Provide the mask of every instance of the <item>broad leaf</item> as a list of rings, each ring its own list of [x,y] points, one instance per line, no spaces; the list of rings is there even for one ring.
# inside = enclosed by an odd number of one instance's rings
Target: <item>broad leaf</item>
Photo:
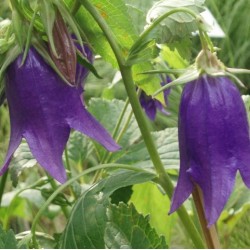
[[[153,1],[151,0],[136,0],[138,1],[130,0],[125,0],[126,4],[128,8],[128,11],[133,21],[136,25],[137,32],[140,33],[143,31],[146,24],[146,14],[153,4]]]
[[[133,186],[133,192],[132,196],[130,200],[134,205],[137,211],[145,216],[150,214],[150,225],[155,229],[158,234],[163,234],[166,238],[168,243],[171,239],[171,230],[176,220],[176,216],[174,214],[168,217],[168,213],[170,206],[170,202],[167,196],[162,194],[160,190],[155,184],[149,182],[147,183],[138,184]]]
[[[128,9],[123,0],[93,0],[92,3],[100,13],[108,25],[118,44],[125,59],[126,59],[132,46],[138,37],[138,35],[134,27],[134,23],[129,15]],[[79,25],[87,37],[90,43],[93,47],[96,53],[101,55],[104,60],[110,63],[115,67],[118,67],[116,59],[114,54],[104,34],[89,12],[82,7],[76,14],[76,19]],[[147,60],[145,62],[145,57],[138,57],[143,53],[135,53],[133,59],[129,63],[129,64],[141,62],[133,68],[133,73],[135,84],[139,86],[149,95],[153,94],[160,86],[160,82],[157,77],[153,76],[141,75],[137,74],[152,69],[152,65],[148,61],[151,55],[155,58],[156,54],[156,49],[151,42],[150,46],[143,47],[144,51]],[[163,102],[163,96],[162,94],[157,97]],[[67,4],[72,4],[72,0],[66,0]]]
[[[74,130],[71,134],[68,142],[67,145],[68,154],[69,158],[77,164],[82,164],[92,151],[93,149],[93,143],[85,136],[79,132],[75,131]]]
[[[164,19],[158,27],[157,30],[152,36],[157,39],[157,42],[162,43],[167,43],[182,39],[187,36],[189,36],[192,32],[197,30],[197,24],[195,18],[188,14],[183,12],[175,13]],[[184,0],[186,1],[178,0],[163,0],[155,3],[153,7],[149,11],[147,15],[147,24],[151,24],[158,18],[168,12],[176,8],[186,8],[191,10],[197,14],[205,9],[201,8],[205,0]]]
[[[136,249],[158,249],[167,248],[167,245],[163,236],[159,237],[154,229],[150,225],[148,221],[149,219],[148,217],[144,217],[136,211],[135,207],[131,204],[129,207],[123,203],[120,203],[119,206],[114,205],[110,205],[107,210],[108,221],[106,225],[105,232],[105,242],[106,246],[110,249],[119,249],[123,248]]]
[[[153,174],[144,172],[124,171],[119,171],[107,178],[100,181],[98,184],[94,185],[84,193],[75,205],[72,211],[65,230],[62,237],[62,243],[61,248],[105,248],[104,235],[106,226],[108,221],[107,212],[107,207],[110,205],[109,198],[112,193],[118,189],[124,187],[131,185],[148,181],[156,176]]]
[[[250,122],[250,95],[243,95],[242,98],[244,102],[247,113],[248,118],[248,122]]]
[[[250,243],[250,233],[249,229],[250,219],[250,210],[248,210],[244,215],[238,222],[234,228],[230,235],[230,237],[228,237],[228,241],[225,247],[231,249],[249,249]]]
[[[13,186],[17,186],[18,181],[18,177],[25,168],[30,168],[36,165],[38,163],[37,162],[30,151],[28,144],[23,140],[22,142],[14,154],[14,155],[11,162],[10,167],[11,181],[12,179]]]
[[[155,142],[158,152],[164,165],[166,169],[175,169],[179,168],[179,158],[178,139],[178,135],[177,128],[169,128],[162,131],[152,133],[153,138]],[[146,168],[153,168],[153,164],[148,153],[146,148],[144,142],[139,143],[134,145],[130,147],[128,151],[117,161],[120,163],[133,164],[139,167]]]
[[[7,232],[3,230],[1,226],[0,227],[0,249],[23,249],[27,247],[24,245],[23,245],[19,247],[18,248],[18,244],[15,238],[15,235],[13,231],[12,230],[8,230]]]
[[[111,101],[94,98],[92,98],[89,104],[89,108],[88,109],[99,122],[112,134],[123,108],[125,104],[125,101],[115,100]],[[127,128],[121,139],[118,143],[122,146],[122,150],[112,154],[114,158],[118,158],[126,151],[128,147],[136,142],[140,137],[140,132],[134,116],[132,116]],[[124,115],[123,120],[117,134],[118,135],[124,127],[127,120],[130,115],[131,111],[131,107],[129,105]],[[106,150],[102,146],[95,144],[96,148],[99,156],[102,157]]]

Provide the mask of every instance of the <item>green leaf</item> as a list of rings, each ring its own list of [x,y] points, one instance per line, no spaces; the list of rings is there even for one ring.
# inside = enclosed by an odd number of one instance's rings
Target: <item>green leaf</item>
[[[165,45],[162,45],[161,49],[161,56],[164,61],[169,65],[169,67],[176,69],[183,69],[187,67],[188,65],[188,61],[186,60],[190,58],[190,52],[191,50],[186,51],[185,48],[190,48],[189,45],[191,45],[187,42],[187,44],[183,41],[181,42],[176,42],[174,43],[169,47]],[[188,40],[185,39],[185,41],[188,41]]]
[[[133,192],[132,196],[130,200],[134,205],[137,211],[145,216],[150,214],[150,225],[155,229],[158,234],[163,234],[166,238],[167,242],[170,242],[171,238],[171,230],[176,220],[176,216],[174,215],[168,216],[168,212],[170,207],[170,202],[167,196],[162,194],[160,190],[154,183],[149,182],[147,183],[137,184],[133,186]]]
[[[120,48],[125,59],[128,57],[130,49],[138,37],[138,35],[134,27],[134,23],[129,14],[128,9],[123,0],[94,0],[90,2],[96,7],[108,25],[116,40]],[[103,32],[90,14],[82,6],[76,14],[76,19],[80,27],[88,38],[90,44],[93,46],[95,53],[100,54],[104,60],[112,64],[116,68],[118,67],[116,59],[114,54]],[[140,59],[141,52],[133,53],[133,58],[127,63],[131,64],[140,62],[140,64],[133,67],[133,73],[135,84],[141,88],[149,95],[153,94],[160,86],[160,80],[156,77],[152,75],[140,75],[137,74],[152,69],[152,65],[148,62],[151,54],[154,58],[156,54],[156,49],[152,42],[148,44],[151,46],[143,46],[143,49],[147,48],[145,52],[147,61],[144,61],[145,58]],[[163,102],[164,100],[163,96],[161,93],[157,98]],[[67,4],[72,4],[72,0],[67,0]]]
[[[76,131],[73,131],[70,136],[69,140],[67,144],[67,147],[69,159],[80,165],[82,165],[84,161],[91,153],[93,149],[93,143],[89,140],[81,133]]]
[[[25,168],[30,168],[36,165],[37,163],[32,154],[30,151],[28,144],[24,141],[23,141],[15,152],[10,165],[10,174],[13,186],[16,187],[18,183],[18,177]]]
[[[110,205],[107,210],[108,221],[106,225],[105,232],[105,244],[108,248],[113,249],[129,248],[132,249],[158,249],[167,248],[167,245],[163,236],[159,237],[154,229],[152,229],[148,221],[149,219],[148,217],[144,217],[138,213],[133,205],[128,206],[121,202],[118,206],[114,205]]]
[[[110,195],[115,191],[120,188],[139,183],[145,182],[153,179],[155,175],[150,173],[130,171],[122,171],[116,172],[108,178],[101,180],[98,184],[94,185],[84,193],[75,205],[73,209],[62,237],[62,241],[61,248],[105,248],[104,235],[106,226],[108,221],[107,214],[107,209],[110,204],[109,199]]]
[[[97,9],[110,27],[123,53],[124,57],[126,57],[129,50],[137,36],[136,31],[135,33],[134,25],[128,14],[126,6],[123,1],[119,0],[94,0],[90,2],[97,8]],[[115,57],[105,36],[100,28],[88,11],[81,7],[76,15],[76,19],[81,28],[84,32],[93,46],[97,53],[101,55],[104,59],[109,62],[116,67],[117,65]],[[73,2],[68,0],[67,2],[69,3]]]
[[[249,229],[250,221],[250,211],[249,209],[239,221],[236,225],[228,238],[228,242],[226,248],[233,249],[249,249],[250,243],[250,233]]]
[[[250,95],[243,95],[242,98],[244,102],[245,106],[247,112],[248,122],[250,122]]]
[[[126,64],[127,65],[132,65],[143,62],[149,61],[154,58],[158,56],[159,52],[159,47],[158,49],[154,40],[147,42],[144,44],[142,44],[136,48],[131,51],[130,52],[127,59]]]
[[[136,0],[138,1],[130,0],[125,0],[128,10],[129,13],[133,21],[136,25],[137,32],[140,33],[142,32],[146,23],[146,14],[153,4],[153,1],[151,0]]]
[[[12,230],[4,231],[0,225],[0,249],[22,249],[27,247],[24,245],[23,245],[19,247],[18,248],[18,244],[16,240],[14,232]]]
[[[178,127],[178,121],[179,109],[179,105],[181,97],[182,91],[182,87],[180,86],[176,86],[172,88],[171,89],[170,93],[168,96],[168,101],[167,110],[170,114],[166,116],[160,112],[158,112],[158,117],[159,119],[164,125],[165,126],[169,128]]]
[[[183,12],[179,12],[171,15],[162,21],[158,27],[156,32],[154,31],[152,35],[156,38],[158,43],[167,43],[183,39],[183,38],[191,35],[191,32],[198,30],[195,18],[189,14]],[[186,1],[178,0],[163,0],[155,3],[153,7],[149,11],[147,15],[147,24],[151,24],[158,18],[168,12],[174,9],[179,8],[186,8],[192,11],[197,14],[204,10],[202,7],[204,0],[184,0]]]
[[[53,35],[53,29],[56,16],[54,6],[51,0],[43,0],[41,1],[40,2],[40,14],[41,20],[46,31],[47,36],[49,40],[49,43],[51,47],[52,51],[54,55],[58,56],[58,54],[55,45]]]
[[[119,100],[115,100],[109,101],[96,98],[91,98],[88,109],[99,122],[112,134],[117,122],[121,112],[126,102]],[[113,160],[120,157],[120,155],[124,154],[128,147],[136,142],[141,136],[137,123],[133,115],[127,129],[119,143],[122,147],[122,150],[112,154],[113,156]],[[131,107],[129,106],[126,111],[118,133],[119,134],[124,126],[131,112]],[[95,143],[95,146],[100,157],[101,158],[106,151],[103,147]],[[105,110],[105,115],[103,114]]]
[[[178,137],[178,133],[177,128],[168,128],[158,132],[153,132],[152,135],[156,145],[159,154],[164,165],[166,169],[175,169],[179,168],[179,158]],[[141,142],[130,147],[127,152],[116,162],[126,164],[132,164],[138,167],[147,168],[153,168],[153,164],[149,156],[146,148],[144,142]]]

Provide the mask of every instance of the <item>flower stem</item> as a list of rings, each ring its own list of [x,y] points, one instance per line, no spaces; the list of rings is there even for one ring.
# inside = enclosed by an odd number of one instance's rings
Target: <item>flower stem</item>
[[[56,190],[58,186],[57,185],[52,177],[51,177],[47,174],[49,182],[53,190]],[[65,217],[68,218],[69,218],[69,212],[67,208],[68,207],[61,206],[62,211]]]
[[[137,95],[135,86],[132,75],[132,71],[131,66],[127,66],[125,59],[115,39],[114,35],[105,21],[99,12],[95,8],[88,0],[79,0],[81,3],[87,10],[90,13],[104,33],[116,57],[121,73],[127,94],[140,130],[148,151],[149,155],[159,176],[159,178],[168,196],[171,198],[173,190],[173,186],[170,178],[166,172],[160,158],[155,145],[149,129],[146,118],[141,108]],[[194,225],[183,206],[178,212],[178,213],[186,229],[190,236],[193,241],[196,248],[204,248],[204,245],[200,235]]]
[[[221,249],[220,244],[215,226],[216,225],[213,225],[208,228],[207,225],[208,224],[206,219],[205,216],[203,202],[202,192],[198,186],[196,185],[192,194],[195,205],[198,215],[199,219],[202,229],[207,245],[208,248],[211,249]]]

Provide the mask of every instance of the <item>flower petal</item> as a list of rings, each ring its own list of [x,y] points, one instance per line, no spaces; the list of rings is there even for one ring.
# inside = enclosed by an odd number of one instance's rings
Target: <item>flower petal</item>
[[[62,155],[67,141],[70,133],[69,127],[60,127],[62,128],[54,127],[53,130],[51,126],[49,133],[46,131],[43,126],[45,124],[41,123],[39,127],[37,123],[33,123],[33,124],[29,126],[26,130],[24,134],[24,138],[26,139],[31,151],[33,155],[41,166],[53,177],[57,180],[62,183],[66,181],[66,174],[64,166],[62,160]]]
[[[71,87],[65,84],[61,79],[36,51],[33,47],[28,54],[24,65],[21,66],[22,55],[20,55],[14,63],[9,68],[7,74],[7,84],[6,91],[7,97],[10,107],[11,122],[16,126],[11,127],[13,135],[18,134],[18,144],[22,137],[26,138],[32,153],[35,157],[41,166],[45,168],[54,178],[61,182],[66,181],[66,175],[62,160],[62,155],[72,127],[82,132],[95,139],[112,151],[119,149],[119,147],[107,132],[85,109],[82,102],[81,95],[83,90],[82,86]],[[11,143],[10,154],[13,153],[18,145]],[[86,74],[78,68],[80,77],[86,77]]]
[[[116,144],[112,138],[109,134],[100,124],[83,106],[79,104],[73,116],[68,119],[67,120],[70,127],[81,132],[86,135],[95,140],[101,144],[108,150],[112,152],[120,149],[120,146]]]
[[[181,161],[181,173],[186,171],[190,176],[190,181],[198,184],[201,188],[203,192],[205,207],[205,212],[209,225],[213,224],[217,220],[225,205],[232,191],[237,170],[240,169],[242,175],[245,182],[250,181],[249,176],[249,168],[245,168],[249,163],[250,146],[249,137],[248,125],[245,108],[239,92],[233,83],[228,78],[215,78],[203,76],[196,81],[187,84],[184,88],[180,107],[179,128],[179,134]],[[175,195],[180,198],[182,190],[179,186],[188,186],[180,176]],[[173,204],[177,202],[174,197]],[[183,195],[183,199],[187,196]]]

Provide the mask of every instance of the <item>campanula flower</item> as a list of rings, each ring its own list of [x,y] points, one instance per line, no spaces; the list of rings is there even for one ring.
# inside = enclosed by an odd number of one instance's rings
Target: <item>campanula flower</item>
[[[21,66],[22,56],[21,54],[9,67],[6,74],[6,95],[9,107],[11,127],[11,133],[8,151],[2,168],[0,174],[3,174],[7,169],[13,154],[21,142],[22,138],[25,138],[33,155],[41,166],[52,176],[60,182],[66,181],[66,175],[62,160],[62,155],[67,141],[69,137],[71,128],[79,131],[102,144],[108,151],[117,151],[119,147],[108,133],[86,109],[83,104],[82,94],[83,89],[80,83],[86,77],[87,73],[86,69],[78,65],[76,71],[76,86],[72,87],[64,83],[61,79],[37,52],[34,48],[31,47],[27,56],[25,63]],[[90,56],[89,51],[86,54]]]
[[[249,129],[246,111],[240,93],[234,84],[227,77],[213,77],[204,75],[196,80],[189,83],[185,86],[182,94],[179,112],[179,129],[180,173],[177,185],[172,201],[170,213],[174,212],[190,195],[195,185],[197,185],[201,188],[204,199],[205,214],[209,226],[215,223],[223,209],[232,191],[238,169],[245,184],[250,188],[250,152]]]
[[[141,105],[147,115],[151,120],[155,120],[156,115],[157,111],[158,110],[164,114],[169,115],[169,112],[167,112],[161,102],[156,99],[152,98],[152,97],[147,95],[144,91],[142,91],[139,98],[140,102]],[[171,88],[167,89],[163,92],[164,94],[164,99],[166,104],[168,104],[168,95],[170,94]],[[161,82],[162,87],[172,80],[168,77],[167,77],[166,81]]]

